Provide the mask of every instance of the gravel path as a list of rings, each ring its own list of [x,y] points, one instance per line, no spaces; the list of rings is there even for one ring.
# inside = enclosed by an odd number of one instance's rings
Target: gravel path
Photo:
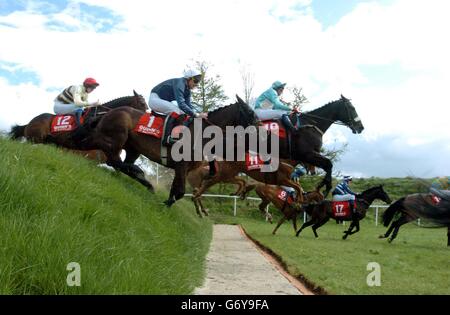
[[[296,280],[283,271],[281,267],[268,255],[264,253],[251,241],[245,236],[239,226],[223,225],[215,225],[213,231],[213,238],[210,250],[207,257],[207,271],[206,280],[203,286],[195,290],[194,294],[201,295],[290,295],[309,294],[311,293]]]

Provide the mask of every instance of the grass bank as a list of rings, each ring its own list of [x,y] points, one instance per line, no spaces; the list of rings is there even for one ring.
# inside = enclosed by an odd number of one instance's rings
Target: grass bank
[[[167,196],[167,190],[151,194],[142,186],[125,176],[96,166],[93,162],[49,146],[24,144],[0,139],[0,294],[188,294],[203,283],[205,260],[212,234],[211,221],[199,220],[186,200],[182,200],[169,210],[161,204]],[[81,286],[69,287],[66,280],[71,270],[67,270],[67,265],[72,262],[79,263],[81,270]]]

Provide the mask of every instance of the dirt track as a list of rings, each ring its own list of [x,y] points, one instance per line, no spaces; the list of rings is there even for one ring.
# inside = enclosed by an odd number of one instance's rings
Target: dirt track
[[[213,240],[207,258],[207,271],[206,280],[203,287],[195,289],[194,294],[201,295],[288,295],[311,294],[299,281],[287,274],[275,260],[263,252],[250,240],[245,235],[239,226],[223,225],[215,225],[213,232]]]

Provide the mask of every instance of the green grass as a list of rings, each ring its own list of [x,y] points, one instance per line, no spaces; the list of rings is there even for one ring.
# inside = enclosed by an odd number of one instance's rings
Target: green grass
[[[378,239],[378,235],[385,234],[386,228],[381,225],[376,226],[372,215],[361,221],[361,229],[359,233],[350,236],[346,241],[342,240],[343,231],[348,229],[348,221],[345,226],[330,221],[318,230],[319,238],[315,239],[311,228],[305,229],[299,238],[295,237],[291,221],[284,223],[274,237],[271,233],[275,226],[264,221],[258,210],[240,210],[237,217],[232,216],[231,205],[224,204],[220,207],[210,207],[212,219],[219,224],[241,224],[248,234],[254,239],[277,255],[293,276],[308,279],[311,288],[320,288],[331,294],[450,294],[450,249],[446,247],[447,240],[446,229],[420,228],[412,223],[403,226],[396,240],[390,244],[384,239]],[[381,287],[368,287],[366,280],[368,275],[367,266],[369,262],[377,262],[381,267]],[[299,228],[303,222],[301,217],[298,221]],[[272,213],[277,214],[273,208]]]
[[[209,248],[212,233],[211,222],[207,220],[199,220],[187,200],[180,201],[169,210],[161,204],[167,196],[167,190],[151,194],[142,186],[128,177],[98,167],[92,162],[49,146],[24,144],[0,139],[0,294],[188,294],[202,284],[205,273],[205,257]],[[67,266],[72,261],[81,265],[81,287],[69,287],[65,281],[69,273]]]

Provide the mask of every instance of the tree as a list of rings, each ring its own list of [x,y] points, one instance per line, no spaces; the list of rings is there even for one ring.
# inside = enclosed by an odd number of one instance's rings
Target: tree
[[[197,60],[195,63],[195,68],[200,71],[203,75],[203,77],[199,84],[197,88],[193,90],[192,97],[193,103],[196,103],[197,110],[201,112],[207,112],[213,110],[221,105],[225,101],[228,99],[223,90],[223,88],[220,82],[220,75],[211,76],[209,71],[211,67],[211,64],[205,61],[201,61]]]
[[[289,87],[288,90],[294,97],[293,101],[291,103],[292,106],[297,106],[299,110],[301,110],[304,104],[308,102],[309,102],[305,95],[303,93],[303,89],[296,86],[292,86],[294,87]]]
[[[251,105],[252,95],[252,94],[254,87],[255,82],[254,81],[254,74],[251,70],[250,66],[246,65],[242,65],[240,69],[241,79],[242,79],[244,96],[244,101],[249,105]]]

